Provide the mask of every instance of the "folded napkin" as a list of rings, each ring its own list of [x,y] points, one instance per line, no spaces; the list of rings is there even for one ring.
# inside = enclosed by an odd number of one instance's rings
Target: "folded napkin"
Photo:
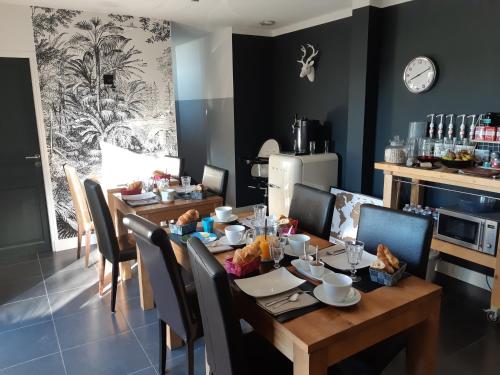
[[[299,309],[302,309],[309,306],[312,306],[319,303],[319,302],[315,297],[308,293],[304,293],[303,289],[296,288],[280,294],[256,299],[257,304],[274,316],[277,316],[287,312]],[[293,302],[288,301],[288,299],[282,302],[278,302],[270,306],[265,305],[269,303],[292,295],[295,293],[300,293],[297,301]]]
[[[234,248],[228,245],[223,245],[219,243],[219,240],[216,240],[206,245],[209,251],[214,254],[231,250]]]

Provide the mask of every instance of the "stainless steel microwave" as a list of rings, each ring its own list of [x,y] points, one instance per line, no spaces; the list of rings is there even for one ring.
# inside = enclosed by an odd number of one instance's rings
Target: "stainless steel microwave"
[[[479,214],[480,216],[471,213],[467,213],[441,208],[438,211],[438,219],[435,237],[442,240],[469,248],[473,250],[489,254],[495,256],[500,224],[500,218],[497,212],[495,215],[485,214]]]

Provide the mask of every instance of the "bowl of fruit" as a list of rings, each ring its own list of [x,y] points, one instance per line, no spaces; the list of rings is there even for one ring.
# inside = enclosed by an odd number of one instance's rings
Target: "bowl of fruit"
[[[474,157],[469,150],[462,150],[454,152],[455,151],[448,150],[446,154],[441,159],[442,164],[449,168],[460,169],[474,166]]]

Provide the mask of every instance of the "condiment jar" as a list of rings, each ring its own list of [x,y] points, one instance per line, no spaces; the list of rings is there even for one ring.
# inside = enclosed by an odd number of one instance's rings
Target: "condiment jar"
[[[404,141],[399,138],[399,136],[395,136],[390,142],[388,146],[386,146],[384,154],[384,161],[389,163],[398,164],[404,164],[406,161],[406,149],[404,145]]]

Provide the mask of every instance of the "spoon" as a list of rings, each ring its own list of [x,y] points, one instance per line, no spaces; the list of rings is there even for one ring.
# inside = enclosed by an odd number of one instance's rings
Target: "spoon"
[[[268,307],[281,302],[287,303],[288,302],[295,302],[298,298],[300,294],[308,293],[312,293],[309,291],[299,291],[287,297],[280,299],[276,300],[266,304],[265,306]]]
[[[274,308],[279,308],[284,305],[291,302],[296,302],[301,294],[310,293],[309,291],[301,291],[291,295],[288,299],[276,305]]]

